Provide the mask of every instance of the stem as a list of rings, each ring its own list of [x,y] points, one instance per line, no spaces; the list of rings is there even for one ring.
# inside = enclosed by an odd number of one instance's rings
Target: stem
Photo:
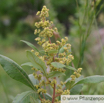
[[[39,97],[42,103],[42,99],[39,95]]]
[[[62,89],[65,90],[67,88],[65,87]]]
[[[62,94],[57,94],[56,93],[55,98],[61,95]],[[65,90],[67,88],[65,87],[62,89]]]
[[[51,45],[51,40],[49,36],[48,38]]]
[[[87,25],[86,23],[87,27],[85,35],[82,35],[82,40],[80,40],[80,49],[79,56],[79,60],[77,68],[81,66],[83,62],[85,49],[86,45],[87,38],[89,37],[91,30],[92,25],[94,20],[94,16],[92,16],[96,13],[95,12],[91,10],[91,6],[88,5],[88,0],[86,0],[86,4],[84,18],[83,19],[82,26],[83,26],[85,18],[86,15],[87,18],[89,22],[90,20],[90,24],[88,21]],[[87,8],[88,11],[86,11]],[[94,9],[95,11],[95,8]],[[91,17],[90,18],[90,16],[91,16]],[[79,26],[80,28],[80,25]]]
[[[56,94],[55,98],[61,95],[62,94]]]
[[[45,98],[45,97],[43,93],[42,93],[44,100]]]
[[[53,93],[52,103],[54,103],[55,99],[55,94],[56,84],[54,84]],[[56,78],[57,77],[53,78],[56,79]]]
[[[72,67],[76,68],[75,67],[73,61],[72,63]]]

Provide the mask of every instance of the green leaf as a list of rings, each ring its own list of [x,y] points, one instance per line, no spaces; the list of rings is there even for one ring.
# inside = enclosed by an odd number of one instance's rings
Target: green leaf
[[[79,85],[75,85],[70,91],[70,94],[73,95],[79,94],[81,92],[83,85],[84,84],[77,84]]]
[[[79,81],[83,78],[83,76],[79,76],[81,77],[75,79],[75,82],[70,80],[72,79],[70,78],[68,78],[65,82],[67,83],[65,85],[67,89],[71,89],[69,88],[73,89],[71,88],[75,86],[73,84]]]
[[[42,93],[40,93],[40,97],[43,98],[43,94],[45,94],[44,95],[46,100],[51,100],[52,102],[52,97],[47,93],[43,93],[42,95]]]
[[[48,78],[49,78],[52,77],[50,78],[55,77],[65,75],[64,73],[58,71],[54,71],[54,72],[49,73]]]
[[[66,43],[64,46],[60,48],[59,53],[63,53],[65,51],[64,48],[65,46],[66,48]],[[69,53],[71,53],[71,49],[69,49]]]
[[[54,54],[58,53],[58,50],[52,50],[48,51],[48,53],[49,54],[54,53],[52,54],[56,53]]]
[[[14,98],[13,103],[31,103],[30,100],[30,98],[34,98],[35,102],[38,103],[39,103],[38,100],[38,94],[33,91],[28,91],[24,92],[20,94],[19,94]]]
[[[30,96],[30,102],[28,103],[41,103],[41,100],[37,99],[37,100]]]
[[[60,48],[59,53],[63,53],[64,51],[64,47],[66,47],[66,45],[64,45],[64,46]]]
[[[65,67],[65,65],[58,62],[54,62],[50,63],[53,64],[51,65],[57,68],[61,68]]]
[[[32,103],[39,102],[37,101],[32,97],[30,95],[30,103]]]
[[[65,68],[72,70],[76,71],[74,70],[77,70],[75,68],[70,66],[66,66]]]
[[[34,45],[29,42],[22,40],[21,41],[25,43],[29,46],[35,50],[39,52],[39,51]]]
[[[68,78],[65,82],[67,83],[65,85],[67,89],[70,89],[72,87],[73,83],[73,81],[71,81],[71,78]]]
[[[33,89],[35,89],[27,74],[26,73],[22,68],[23,67],[21,67],[15,62],[7,57],[6,57],[2,55],[0,55],[0,63],[3,68],[10,77],[16,80],[21,82],[30,87]]]
[[[91,83],[95,83],[104,82],[104,76],[96,75],[92,76],[90,76],[82,79],[75,83],[75,85],[80,84]]]
[[[71,87],[70,94],[72,95],[79,94],[81,92],[83,85],[84,84],[77,84],[79,85],[75,85],[72,89]],[[78,78],[76,78],[75,83],[79,81],[85,77],[83,75]]]
[[[65,81],[66,83],[71,81],[71,77],[69,78]]]
[[[25,63],[21,64],[21,66],[32,66],[34,65],[30,62]]]
[[[42,71],[45,76],[46,74],[46,67],[45,62],[44,62],[36,56],[36,55],[29,51],[27,51],[27,56],[29,60],[30,60],[34,67]]]
[[[34,85],[40,84],[39,83],[39,81],[38,80],[34,78],[33,74],[28,75],[29,77],[29,78],[33,84]]]
[[[46,53],[44,52],[46,51],[42,50],[38,52],[43,55]]]
[[[48,93],[44,93],[44,95],[47,101],[48,99],[51,100],[52,100],[52,98]],[[43,97],[42,93],[41,96],[42,97]]]
[[[84,76],[82,74],[80,77],[75,79],[75,83],[76,83],[84,78]]]

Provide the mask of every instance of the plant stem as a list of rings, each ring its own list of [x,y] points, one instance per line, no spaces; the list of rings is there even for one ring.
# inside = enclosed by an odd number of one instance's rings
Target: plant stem
[[[51,40],[49,36],[48,38],[51,45]]]
[[[96,9],[94,7],[91,11],[91,7],[92,6],[88,5],[88,0],[86,0],[86,4],[84,16],[82,23],[82,25],[79,25],[79,29],[80,28],[84,25],[85,16],[88,20],[89,22],[90,20],[90,24],[88,21],[87,25],[86,23],[87,27],[85,35],[80,35],[82,39],[80,39],[80,49],[79,56],[79,60],[77,68],[81,66],[83,62],[85,49],[86,45],[86,42],[90,34],[92,25],[93,25],[94,18],[93,14],[94,16],[95,12],[94,10]],[[80,34],[82,31],[82,29],[80,29]],[[87,12],[87,10],[88,10],[88,11]],[[91,16],[91,17],[90,18],[90,16]]]
[[[42,102],[42,99],[39,95],[39,97]]]
[[[62,94],[57,94],[56,93],[55,98],[61,95]],[[62,89],[65,90],[67,88],[65,87]]]
[[[72,63],[72,67],[76,68],[75,67],[73,61]]]
[[[61,95],[62,94],[56,94],[55,98]]]
[[[45,97],[43,93],[42,93],[44,100],[45,98]]]
[[[55,99],[55,94],[56,84],[54,84],[53,93],[52,103],[54,103]],[[56,79],[56,78],[57,77],[53,78]]]
[[[65,90],[67,88],[65,87],[62,89]]]

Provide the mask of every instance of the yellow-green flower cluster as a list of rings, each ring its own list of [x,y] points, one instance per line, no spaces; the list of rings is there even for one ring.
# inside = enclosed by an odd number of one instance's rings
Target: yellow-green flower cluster
[[[68,55],[68,57],[66,61],[66,65],[70,65],[68,64],[74,59],[73,55]]]
[[[53,32],[57,30],[56,28],[51,28],[51,27],[53,24],[52,20],[50,23],[48,19],[47,21],[46,19],[49,15],[48,11],[50,11],[45,7],[47,6],[43,6],[42,11],[38,11],[37,14],[41,19],[40,21],[35,23],[35,25],[38,29],[37,28],[34,32],[34,34],[39,34],[39,37],[38,37],[34,40],[38,41],[38,44],[41,45],[47,40],[45,39],[53,36]],[[41,30],[38,28],[43,28]]]
[[[43,89],[43,86],[47,85],[46,84],[44,80],[42,80],[40,81],[40,79],[37,79],[41,82],[38,83],[40,84],[36,85],[35,86],[37,90],[37,94],[38,93],[42,92],[40,93],[46,93],[46,89]]]
[[[56,97],[55,99],[55,103],[61,103]]]
[[[34,52],[33,48],[31,51],[32,52]]]
[[[39,52],[35,52],[35,55],[38,56],[39,54]]]
[[[40,93],[41,92],[42,93],[46,93],[46,90],[42,88],[40,88],[40,90],[39,88],[37,92]]]
[[[46,6],[43,6],[42,10],[37,12],[36,16],[37,15],[40,15],[38,16],[42,18],[43,17],[44,18],[49,16],[49,12],[48,14],[49,9],[46,8]]]
[[[53,102],[56,103],[61,103],[61,101],[55,101],[57,102]]]
[[[63,95],[70,95],[70,90],[66,89],[68,90],[64,90],[62,94]]]
[[[56,93],[58,94],[62,94],[63,92],[63,90],[61,89],[56,89]]]
[[[57,85],[56,93],[62,95],[64,93],[65,96],[65,92],[67,96],[66,90],[63,90],[62,88],[64,84],[65,86],[65,82],[60,81],[60,84]],[[67,91],[68,91],[68,90],[67,89]]]
[[[66,89],[68,90],[56,89],[56,93],[62,95],[70,95],[70,90]]]
[[[42,77],[42,74],[33,73],[34,78],[38,79],[40,81]]]
[[[54,67],[50,64],[47,65],[50,65],[50,72],[55,71],[64,72],[67,71],[63,68],[58,68]],[[51,63],[51,62],[50,61],[50,63]]]
[[[81,74],[80,74],[82,70],[82,68],[77,68],[79,69],[75,72],[74,73],[74,74],[77,78],[81,76]]]
[[[37,89],[43,87],[41,86],[45,86],[45,81],[43,80],[41,81],[40,81],[38,85],[35,85],[35,86]]]
[[[68,44],[65,43],[69,40],[68,39],[67,37],[63,38],[62,37],[61,41],[58,41],[57,39],[56,43],[61,47],[65,45],[66,44],[67,48],[68,49],[70,49],[71,45],[69,44]]]
[[[51,80],[50,84],[52,87],[53,88],[54,88],[54,84],[58,84],[57,83],[56,79],[52,79],[54,80]]]
[[[51,103],[51,101],[50,100],[42,99],[42,103]]]
[[[56,27],[52,28],[52,26],[53,22],[51,22],[48,20],[45,19],[49,16],[48,12],[49,10],[45,7],[47,6],[43,6],[42,11],[37,12],[37,14],[40,18],[41,19],[40,21],[35,23],[35,25],[38,29],[35,30],[34,34],[37,34],[38,32],[39,35],[40,36],[35,39],[39,45],[41,45],[46,54],[44,58],[40,57],[43,59],[41,60],[45,60],[47,61],[47,65],[49,65],[52,72],[53,71],[57,71],[57,70],[62,72],[66,71],[62,68],[59,69],[52,67],[51,62],[55,61],[59,61],[57,62],[64,64],[69,65],[69,63],[75,58],[71,55],[70,54],[72,53],[69,53],[70,48],[71,50],[71,46],[70,44],[66,44],[66,43],[68,40],[68,38],[67,37],[63,38],[59,41],[57,39],[56,43],[51,43],[50,37],[52,37],[54,32],[58,32],[57,28]],[[58,56],[57,58],[57,56],[58,50],[63,47],[64,45],[65,47],[64,46],[64,51],[63,53],[59,53]],[[34,53],[38,56],[40,54],[36,53]],[[41,27],[42,29],[40,30],[39,28]],[[55,57],[52,57],[53,56]]]
[[[49,51],[56,50],[58,50],[59,46],[54,43],[49,43],[49,41],[48,41],[46,42],[42,45],[42,46],[44,50],[44,51],[49,53]]]
[[[71,74],[72,81],[76,81],[74,80],[82,75],[80,74],[82,70],[82,68],[78,68],[77,71],[76,70],[72,76]]]

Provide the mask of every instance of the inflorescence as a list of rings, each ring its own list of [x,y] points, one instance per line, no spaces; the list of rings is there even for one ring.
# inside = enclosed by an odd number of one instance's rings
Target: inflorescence
[[[35,52],[35,55],[39,57],[46,65],[49,70],[47,70],[47,75],[52,72],[57,71],[64,73],[65,73],[66,69],[62,68],[57,68],[51,65],[53,64],[50,63],[54,62],[58,62],[60,63],[68,66],[72,61],[74,58],[72,54],[71,56],[71,52],[69,52],[71,48],[71,46],[68,42],[67,44],[68,39],[67,37],[63,38],[60,40],[58,40],[54,43],[51,42],[51,37],[55,36],[54,35],[54,31],[55,33],[59,33],[58,32],[57,28],[52,26],[54,22],[47,20],[47,18],[49,15],[48,11],[50,10],[45,7],[47,6],[43,6],[42,10],[37,12],[37,14],[35,15],[39,16],[40,20],[40,21],[35,23],[35,25],[37,28],[34,32],[35,35],[38,34],[38,37],[34,39],[37,41],[37,42],[42,48],[44,52],[44,55],[42,55],[38,52]],[[39,83],[40,84],[34,86],[37,88],[37,93],[44,93],[48,92],[46,88],[46,87],[50,85],[51,87],[51,88],[55,89],[55,96],[56,96],[54,101],[56,101],[53,103],[60,103],[57,98],[57,95],[68,95],[70,94],[70,90],[65,88],[63,89],[64,84],[65,86],[65,82],[61,81],[59,82],[61,83],[57,83],[57,81],[56,77],[52,78],[47,78],[43,75],[41,70],[37,70],[39,69],[33,67],[32,70],[34,70],[34,74],[33,72],[34,78],[38,79]],[[71,81],[75,81],[76,78],[80,77],[80,75],[82,68],[78,68],[78,70],[73,73],[73,75],[69,76],[72,78]],[[44,98],[43,100],[42,98],[42,103],[51,103],[51,101]],[[63,48],[63,52],[59,53],[60,48]],[[30,50],[33,52],[34,52],[34,50]]]

